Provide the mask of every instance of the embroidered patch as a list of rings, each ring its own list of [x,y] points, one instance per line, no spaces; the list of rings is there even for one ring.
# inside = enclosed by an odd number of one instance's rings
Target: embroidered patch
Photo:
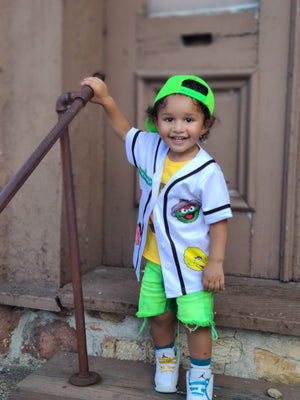
[[[208,257],[207,256],[203,251],[198,248],[194,248],[190,247],[185,250],[184,257],[184,261],[187,266],[192,269],[198,271],[202,271],[207,262]]]
[[[143,170],[140,166],[139,171],[140,175],[143,180],[145,181],[148,186],[152,186],[152,178],[147,175],[146,170]]]
[[[199,215],[200,210],[202,203],[195,199],[191,200],[180,199],[179,203],[178,203],[172,207],[171,211],[171,215],[175,217],[180,221],[186,223],[194,222],[198,217]]]
[[[139,222],[136,227],[135,239],[135,243],[138,245],[140,245],[141,233],[141,225]]]

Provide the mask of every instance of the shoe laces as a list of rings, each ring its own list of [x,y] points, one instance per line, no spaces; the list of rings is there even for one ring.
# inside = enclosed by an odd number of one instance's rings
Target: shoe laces
[[[201,399],[206,400],[211,400],[208,394],[207,389],[209,384],[210,378],[210,373],[208,373],[202,372],[202,374],[191,381],[191,379],[189,382],[190,390],[194,397],[195,396],[202,396]]]
[[[177,356],[177,355],[170,357],[170,356],[163,353],[160,357],[158,354],[158,359],[161,372],[166,373],[164,372],[169,372],[169,373],[174,371],[176,366]]]

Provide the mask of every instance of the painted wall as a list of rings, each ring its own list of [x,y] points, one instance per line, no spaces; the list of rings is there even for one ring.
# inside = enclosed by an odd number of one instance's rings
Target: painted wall
[[[37,0],[1,0],[1,9],[0,24],[2,43],[0,50],[1,67],[0,94],[1,125],[0,138],[0,189],[8,182],[57,122],[55,107],[57,97],[63,92],[79,90],[82,77],[93,73],[104,65],[101,58],[102,48],[102,1],[94,0],[89,1],[89,8],[84,0],[72,1],[54,0],[50,2],[44,2]],[[18,282],[35,280],[58,286],[70,279],[66,225],[61,170],[60,149],[57,143],[0,217],[0,278]],[[102,120],[95,108],[88,107],[70,127],[73,154],[74,174],[82,259],[86,269],[92,269],[98,263],[101,252],[101,209],[102,159],[101,132]]]

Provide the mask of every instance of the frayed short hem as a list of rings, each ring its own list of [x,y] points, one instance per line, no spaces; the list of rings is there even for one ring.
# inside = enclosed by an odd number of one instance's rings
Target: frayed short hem
[[[205,327],[209,327],[211,328],[211,332],[212,340],[215,341],[218,339],[218,335],[216,330],[215,327],[215,322],[210,322],[210,321],[200,324],[197,322],[185,322],[181,320],[178,320],[178,322],[181,322],[188,330],[191,333],[195,332],[198,328]],[[136,313],[137,318],[144,318],[144,320],[140,329],[137,335],[136,334],[136,338],[137,340],[143,331],[148,321],[149,316],[150,317],[154,317],[156,315],[143,316],[139,317]]]
[[[188,330],[191,333],[195,332],[198,328],[210,327],[211,328],[211,332],[212,340],[214,341],[218,339],[218,335],[216,330],[215,327],[215,323],[213,322],[205,322],[201,324],[200,324],[197,322],[189,322],[179,321],[183,323],[183,324]]]
[[[144,320],[142,325],[137,335],[136,334],[136,338],[137,340],[143,331],[147,323],[148,319],[148,317],[144,317]]]

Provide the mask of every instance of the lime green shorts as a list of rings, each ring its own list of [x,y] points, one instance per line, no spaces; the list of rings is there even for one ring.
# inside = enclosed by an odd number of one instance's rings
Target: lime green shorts
[[[166,298],[162,273],[160,266],[150,261],[147,261],[144,274],[141,285],[138,311],[136,315],[141,318],[145,318],[163,314],[168,311],[176,312],[178,320],[182,322],[191,332],[199,327],[205,327],[210,326],[212,329],[212,338],[215,340],[217,336],[215,329],[215,324],[213,320],[213,293],[201,291],[176,298]]]

